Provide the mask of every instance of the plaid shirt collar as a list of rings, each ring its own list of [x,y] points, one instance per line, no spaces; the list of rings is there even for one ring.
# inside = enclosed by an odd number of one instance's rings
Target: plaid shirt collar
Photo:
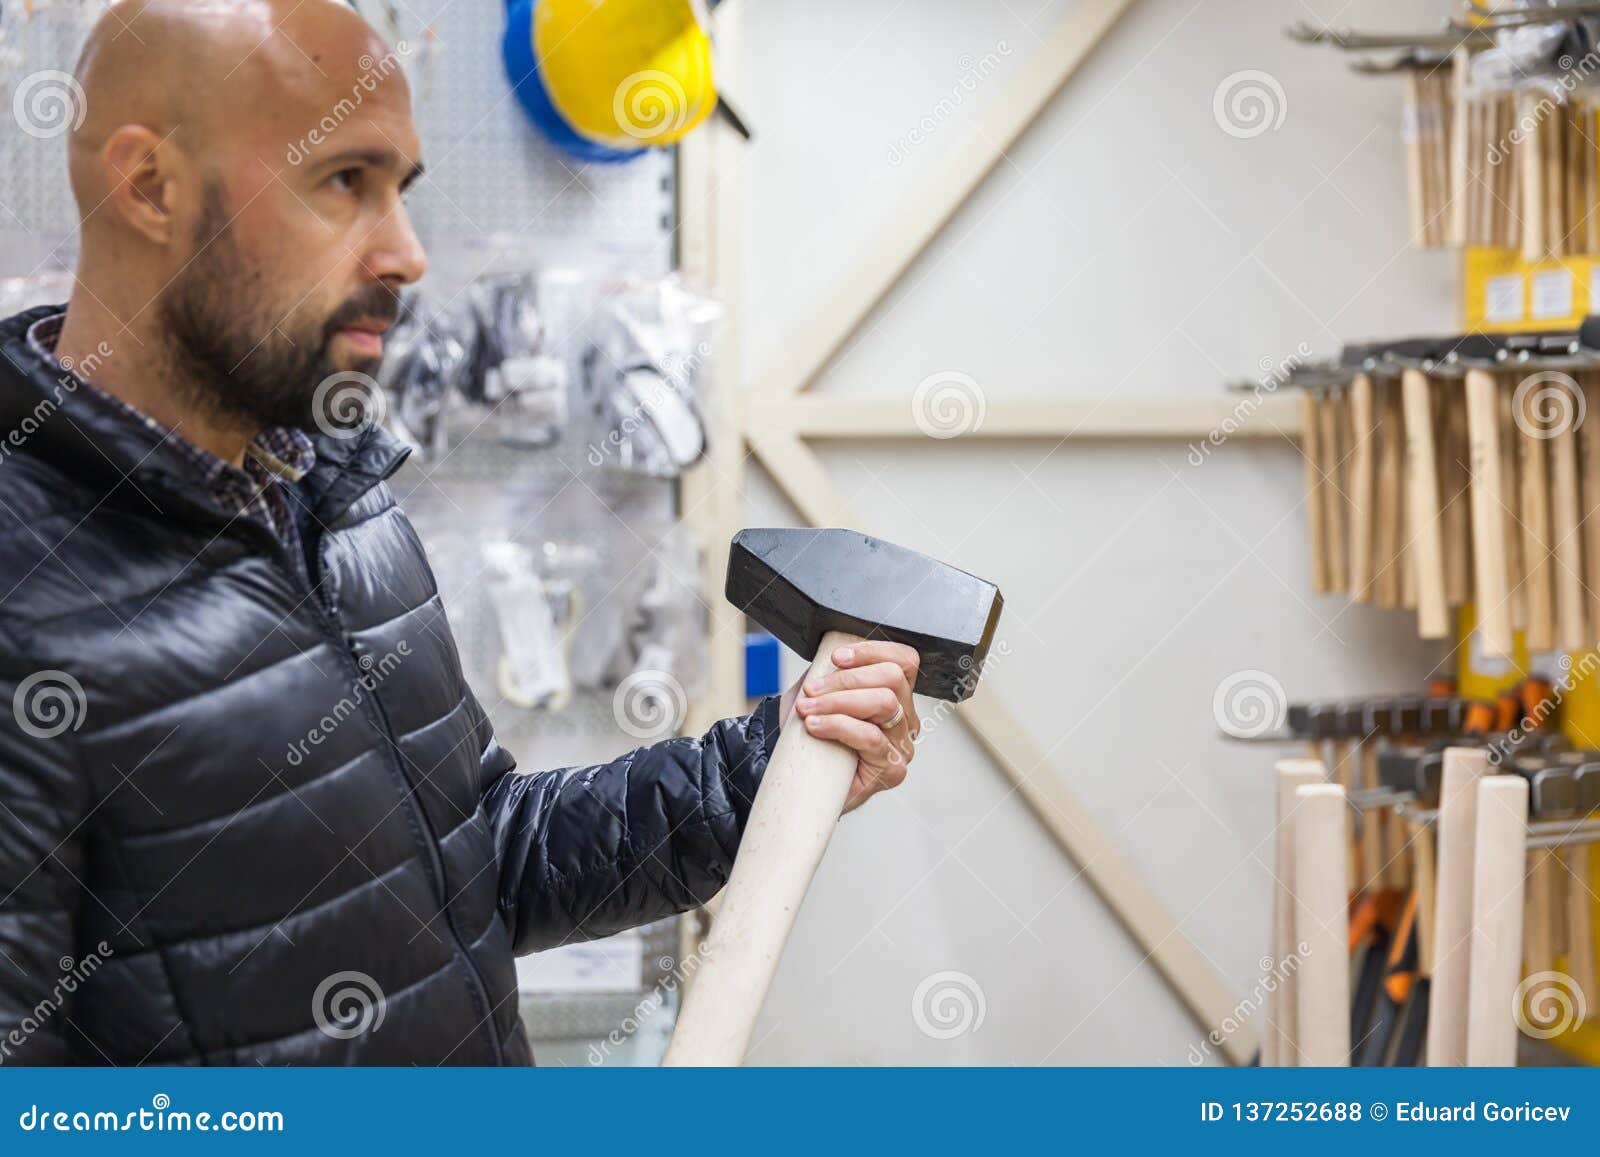
[[[244,464],[241,468],[189,442],[168,427],[84,379],[79,379],[92,395],[131,422],[140,423],[172,447],[197,470],[202,488],[228,513],[259,522],[292,548],[290,554],[300,560],[298,530],[281,485],[298,481],[316,465],[316,451],[309,437],[301,430],[285,427],[263,429],[246,449]],[[38,353],[52,359],[65,315],[64,311],[41,318],[28,329],[28,341]]]

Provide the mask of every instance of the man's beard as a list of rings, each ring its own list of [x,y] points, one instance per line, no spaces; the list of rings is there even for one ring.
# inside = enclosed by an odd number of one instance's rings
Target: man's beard
[[[189,403],[215,422],[252,431],[274,427],[325,427],[341,424],[337,415],[316,414],[318,387],[336,372],[375,374],[380,358],[363,358],[348,366],[333,366],[329,348],[338,331],[362,320],[394,321],[399,309],[398,296],[382,282],[349,299],[320,326],[300,326],[291,333],[292,317],[268,302],[261,270],[243,258],[233,237],[219,186],[209,186],[195,240],[196,255],[163,294],[157,312],[171,344],[175,386]],[[345,377],[334,394],[347,397],[349,378]]]

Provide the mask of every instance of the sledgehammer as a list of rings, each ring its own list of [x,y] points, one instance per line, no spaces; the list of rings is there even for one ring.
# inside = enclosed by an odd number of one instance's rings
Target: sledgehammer
[[[815,656],[808,677],[822,677],[835,670],[829,658],[835,648],[871,638],[913,646],[922,658],[913,692],[958,703],[974,693],[1004,602],[995,585],[900,547],[849,530],[748,529],[733,539],[726,589],[728,599],[797,653]],[[662,1064],[726,1066],[741,1063],[794,920],[844,806],[857,763],[856,754],[838,743],[817,738],[786,719],[753,805],[716,919]]]

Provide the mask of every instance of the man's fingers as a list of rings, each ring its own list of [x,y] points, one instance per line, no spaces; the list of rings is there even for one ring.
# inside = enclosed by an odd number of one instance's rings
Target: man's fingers
[[[870,763],[884,763],[890,758],[891,744],[889,737],[881,727],[847,715],[835,714],[815,714],[804,717],[807,731],[820,738],[837,741],[856,752],[861,759]]]
[[[890,662],[900,667],[909,683],[914,685],[920,665],[920,655],[915,649],[904,644],[875,640],[865,641],[836,649],[830,657],[836,667],[843,668],[857,668],[883,662]]]
[[[841,692],[883,688],[893,693],[902,707],[910,733],[914,736],[920,733],[920,720],[912,695],[915,671],[908,677],[900,664],[888,661],[880,661],[864,666],[841,669],[824,676],[806,680],[803,690],[805,697],[813,699],[825,698]],[[894,715],[892,707],[878,722],[885,722]],[[900,646],[897,644],[881,644],[885,646]]]
[[[807,680],[804,689],[806,696],[815,697],[831,692],[872,687],[888,687],[898,695],[910,696],[910,685],[901,666],[892,662],[884,661],[864,666],[839,669],[824,676]]]
[[[803,696],[797,700],[796,706],[802,715],[842,714],[881,726],[888,723],[898,711],[903,711],[901,701],[894,691],[885,686],[832,692],[815,698]]]

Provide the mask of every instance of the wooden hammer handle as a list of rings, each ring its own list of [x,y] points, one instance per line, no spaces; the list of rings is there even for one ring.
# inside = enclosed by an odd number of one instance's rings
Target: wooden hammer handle
[[[815,738],[792,716],[784,725],[754,801],[730,878],[719,899],[719,910],[662,1064],[669,1066],[733,1066],[741,1063],[798,911],[837,824],[854,777],[857,755],[839,743]],[[830,657],[835,648],[860,642],[860,637],[842,632],[825,633],[807,678],[824,676],[835,670]]]
[[[1452,626],[1447,603],[1432,398],[1432,387],[1426,374],[1420,370],[1407,368],[1402,375],[1402,387],[1406,448],[1407,489],[1412,547],[1416,555],[1420,636],[1424,638],[1444,638]]]
[[[1467,1034],[1467,1064],[1473,1066],[1513,1066],[1517,1057],[1518,1027],[1515,1005],[1521,969],[1528,800],[1528,782],[1518,775],[1491,775],[1479,781],[1473,888],[1473,922],[1469,971]]]
[[[1348,881],[1346,869],[1346,793],[1342,787],[1328,783],[1297,787],[1293,838],[1295,858],[1295,933],[1298,944],[1307,946],[1296,981],[1295,1055],[1302,1066],[1348,1066],[1351,1043],[1349,1003],[1350,971],[1348,948]]]
[[[1436,869],[1434,875],[1434,915],[1429,955],[1432,979],[1427,1044],[1427,1063],[1437,1067],[1457,1067],[1466,1063],[1478,797],[1477,786],[1491,771],[1483,749],[1447,748],[1443,758],[1439,814],[1436,826]]]
[[[1475,586],[1478,623],[1486,653],[1496,656],[1511,656],[1513,646],[1506,564],[1507,544],[1503,508],[1505,492],[1496,378],[1486,371],[1471,368],[1466,376],[1471,468],[1470,495],[1475,565]]]

